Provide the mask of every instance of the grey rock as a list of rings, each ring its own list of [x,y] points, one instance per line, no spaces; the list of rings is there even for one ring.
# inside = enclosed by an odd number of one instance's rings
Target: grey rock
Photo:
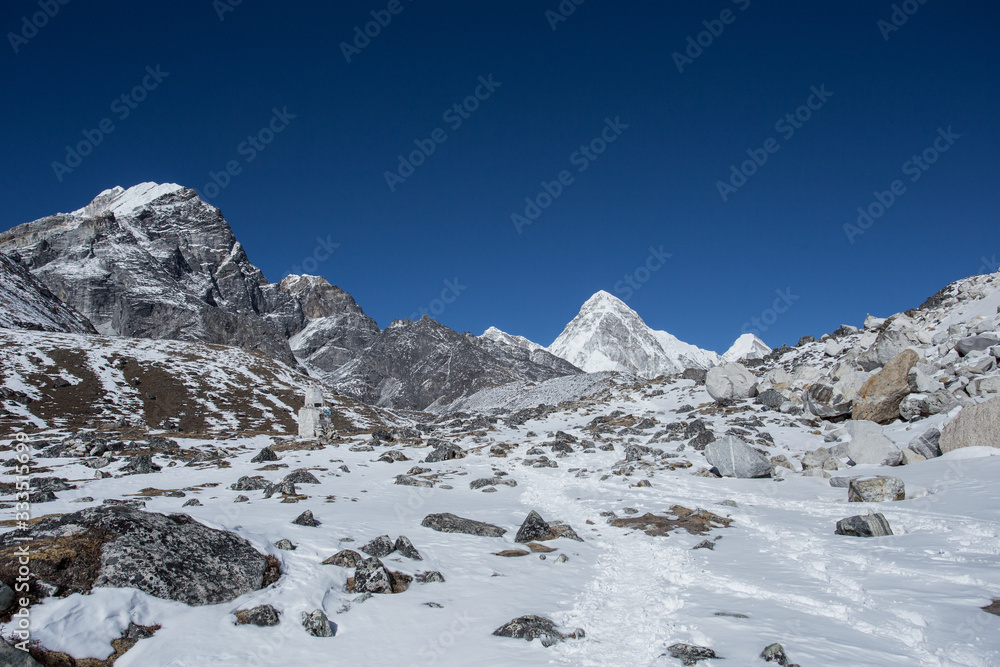
[[[848,487],[848,502],[881,502],[905,500],[905,487],[902,479],[889,476],[874,476],[872,477],[859,477],[851,480]]]
[[[779,643],[773,643],[766,647],[759,656],[767,662],[776,662],[782,667],[787,667],[789,666],[787,655],[783,646]]]
[[[491,478],[481,478],[470,482],[470,489],[475,490],[486,487],[502,485],[513,487],[517,486],[516,480],[499,477],[493,477]]]
[[[38,662],[28,653],[8,644],[4,639],[0,638],[0,665],[7,667],[44,667]]]
[[[244,495],[237,495],[233,502],[236,503],[244,503],[249,501],[248,497]]]
[[[325,613],[321,609],[317,609],[310,613],[302,612],[301,617],[301,623],[307,634],[316,637],[331,637],[335,635],[334,624],[331,623]]]
[[[462,518],[450,513],[441,513],[427,515],[420,525],[440,532],[453,533],[461,533],[489,537],[501,537],[508,531],[497,526],[483,522]]]
[[[830,384],[814,383],[804,390],[802,396],[805,409],[817,416],[824,418],[833,418],[852,413],[853,400],[844,396],[840,393],[839,389]]]
[[[0,612],[1,612],[11,605],[15,599],[15,594],[12,588],[0,580]]]
[[[277,455],[269,447],[265,447],[260,450],[260,452],[251,459],[251,463],[261,463],[279,460]]]
[[[396,475],[394,483],[398,485],[411,486],[429,488],[433,487],[434,485],[433,481],[418,478],[408,475]]]
[[[252,477],[248,476],[243,476],[235,483],[230,486],[230,489],[236,491],[246,491],[266,489],[271,483],[259,476]]]
[[[402,535],[397,537],[397,539],[394,544],[394,550],[406,557],[415,560],[423,560],[421,554],[407,537]]]
[[[941,436],[941,432],[938,428],[930,427],[910,442],[908,446],[911,450],[927,459],[935,458],[941,455],[941,450],[939,444]]]
[[[965,406],[952,421],[945,425],[939,440],[940,452],[945,453],[961,448],[973,446],[979,446],[1000,447],[1000,396],[979,404]]]
[[[0,253],[0,316],[0,327],[25,330],[91,334],[97,333],[90,322],[83,316],[57,297],[28,271],[26,267],[4,254]]]
[[[830,486],[840,488],[849,488],[851,480],[856,479],[858,477],[844,476],[834,476],[829,479]]]
[[[393,593],[393,584],[391,575],[380,560],[376,557],[371,557],[360,561],[356,567],[354,581],[354,591],[359,593],[388,594]]]
[[[133,474],[148,474],[161,471],[161,467],[153,463],[150,454],[141,454],[130,458],[125,466],[121,470],[122,474],[130,475]]]
[[[430,571],[423,574],[420,579],[422,583],[444,583],[445,579],[442,574],[438,571]]]
[[[625,446],[624,450],[626,456],[625,461],[632,462],[640,460],[642,457],[653,454],[654,450],[652,448],[640,445],[630,444]]]
[[[992,347],[1000,344],[1000,340],[992,336],[979,335],[960,339],[955,345],[954,349],[963,357],[974,351],[978,351],[987,350]]]
[[[758,382],[755,376],[741,364],[733,363],[726,363],[709,369],[706,378],[706,388],[711,397],[716,401],[725,400],[736,400],[754,397],[757,393]]]
[[[283,481],[275,484],[268,484],[264,489],[263,497],[267,499],[272,497],[276,494],[282,494],[290,496],[296,495],[296,489],[294,483],[287,481]]]
[[[710,540],[703,540],[693,547],[692,546],[692,550],[701,549],[705,549],[714,550],[715,546],[715,542]]]
[[[304,470],[299,470],[286,475],[281,482],[287,483],[300,484],[321,484],[320,480],[314,476],[311,472]]]
[[[713,432],[705,429],[687,443],[697,451],[704,451],[707,446],[716,440],[716,438]]]
[[[542,640],[543,645],[550,646],[565,639],[569,636],[559,631],[553,621],[545,617],[532,615],[526,615],[511,620],[499,627],[492,633],[494,636],[523,639],[527,641],[531,641],[537,638]],[[583,635],[582,631],[578,631],[572,635],[579,638]]]
[[[275,548],[282,550],[291,551],[296,549],[296,547],[290,540],[286,539],[280,539],[274,543]]]
[[[315,519],[311,510],[306,510],[295,519],[292,522],[293,524],[310,527],[315,527],[319,525]]]
[[[707,446],[705,452],[706,460],[718,469],[723,476],[727,477],[750,478],[771,477],[771,466],[768,458],[740,439],[733,436],[725,436]]]
[[[755,403],[763,405],[768,408],[776,410],[785,402],[786,398],[781,392],[773,389],[767,389],[754,399]]]
[[[858,464],[873,464],[895,466],[900,464],[902,460],[902,455],[899,448],[884,434],[881,426],[872,421],[852,420],[847,423],[847,427],[852,439],[847,445],[847,454],[851,460]]]
[[[359,549],[368,555],[380,558],[387,556],[395,550],[393,542],[388,535],[381,535]]]
[[[280,619],[278,611],[271,604],[264,604],[245,610],[240,610],[235,612],[236,619],[236,625],[253,625],[261,627],[269,627],[279,625]]]
[[[439,446],[429,453],[424,460],[425,463],[431,463],[457,459],[465,458],[466,454],[464,450],[459,446],[453,443],[447,443]]]
[[[72,533],[91,530],[107,531],[108,540],[101,549],[100,571],[93,585],[101,587],[136,588],[153,596],[194,605],[216,604],[230,601],[244,594],[262,587],[267,563],[264,555],[256,551],[249,542],[236,534],[207,527],[182,514],[167,515],[147,512],[125,505],[104,505],[69,514],[44,518],[32,527],[31,535],[35,540],[52,539]],[[0,535],[0,549],[15,545],[13,532]],[[61,570],[57,569],[44,575],[58,584]]]
[[[356,567],[364,558],[357,552],[349,549],[345,549],[335,554],[322,562],[322,564],[328,565],[330,564],[342,567]]]
[[[552,527],[535,511],[531,510],[523,522],[516,535],[515,541],[521,543],[525,543],[544,538],[549,536],[552,531]]]
[[[874,537],[889,536],[893,534],[888,522],[880,512],[874,514],[853,516],[838,521],[834,534],[857,537]]]
[[[705,647],[680,643],[672,644],[667,650],[670,656],[680,660],[682,664],[689,667],[696,664],[701,661],[711,659],[721,659],[713,649]]]

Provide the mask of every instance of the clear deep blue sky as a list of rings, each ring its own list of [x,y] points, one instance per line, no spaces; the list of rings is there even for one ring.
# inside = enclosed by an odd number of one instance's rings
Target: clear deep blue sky
[[[998,224],[1000,4],[965,0],[910,0],[911,17],[886,39],[877,22],[893,18],[891,1],[585,2],[553,30],[545,13],[560,2],[401,0],[402,11],[348,63],[340,47],[388,1],[276,3],[245,0],[218,18],[225,1],[69,3],[15,50],[8,33],[23,33],[22,18],[40,11],[37,0],[9,0],[0,10],[3,110],[0,186],[3,228],[84,205],[104,188],[147,181],[176,182],[205,193],[210,177],[235,159],[242,171],[209,200],[221,208],[252,259],[273,282],[298,264],[348,290],[381,326],[435,304],[449,279],[465,289],[436,318],[459,331],[481,332],[491,324],[548,345],[590,295],[601,288],[622,297],[651,325],[721,353],[756,318],[765,318],[759,335],[772,346],[861,321],[867,312],[883,315],[913,307],[949,281],[979,272],[1000,255]],[[383,174],[439,127],[448,137],[393,193]],[[520,235],[510,219],[565,169],[573,182]],[[843,227],[898,178],[906,191],[851,244]],[[769,138],[780,148],[723,202],[716,184]],[[58,181],[52,165],[107,117],[115,126],[89,156]],[[239,145],[270,123],[273,107],[296,115],[250,163]],[[456,130],[443,113],[476,91],[478,76],[501,83]],[[593,163],[572,153],[601,135],[607,117],[628,125]],[[168,74],[125,118],[118,97],[143,83],[147,65]],[[798,129],[775,123],[810,100],[812,85],[832,93]],[[679,73],[674,56],[707,27],[724,30]],[[958,135],[925,171],[904,163],[934,145],[940,127]],[[624,282],[660,247],[671,256],[629,295]],[[312,265],[318,237],[340,245],[327,260]],[[791,306],[769,314],[778,290],[791,292]],[[712,23],[728,8],[730,24]]]

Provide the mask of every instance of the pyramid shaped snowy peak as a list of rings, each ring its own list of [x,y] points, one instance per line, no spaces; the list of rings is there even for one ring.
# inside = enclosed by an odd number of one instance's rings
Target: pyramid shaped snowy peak
[[[127,215],[161,197],[170,194],[184,190],[183,186],[173,183],[166,183],[144,182],[126,189],[118,186],[105,190],[98,195],[89,204],[82,208],[72,212],[72,215],[91,217],[109,212],[113,213],[117,216]]]
[[[708,368],[718,363],[720,358],[716,353],[685,343],[669,333],[650,328],[637,313],[621,300],[603,290],[596,293],[585,302],[578,313],[547,350],[587,372],[613,371],[629,373],[648,378],[679,373],[688,368]]]
[[[738,337],[729,350],[722,355],[723,362],[735,362],[741,360],[745,360],[762,359],[773,350],[767,344],[753,333],[746,333]]]

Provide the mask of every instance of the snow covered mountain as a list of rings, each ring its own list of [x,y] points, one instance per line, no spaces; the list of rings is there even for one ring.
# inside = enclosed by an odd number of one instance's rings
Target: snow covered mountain
[[[723,362],[733,362],[744,360],[762,359],[773,350],[762,341],[762,340],[752,333],[747,333],[741,335],[727,351],[722,356]]]
[[[57,298],[43,285],[34,278],[27,269],[18,264],[0,252],[0,328],[25,329],[40,331],[55,331],[73,333],[96,333],[89,321]]]
[[[261,288],[268,284],[261,271],[251,263],[219,209],[202,201],[195,191],[175,184],[142,183],[126,190],[118,186],[100,193],[89,205],[67,214],[58,214],[27,223],[0,234],[0,250],[27,269],[56,296],[85,316],[102,335],[184,340],[231,345],[259,351],[292,365],[296,364],[285,335],[260,317],[265,300]]]
[[[587,372],[614,371],[629,373],[648,378],[680,373],[689,368],[708,368],[719,363],[720,355],[683,342],[667,332],[654,330],[647,326],[640,316],[619,299],[604,291],[599,291],[584,303],[580,311],[547,350]]]
[[[508,345],[525,349],[529,351],[542,350],[546,349],[541,345],[536,343],[522,336],[512,335],[505,332],[495,327],[490,327],[479,337],[480,339],[491,340]]]

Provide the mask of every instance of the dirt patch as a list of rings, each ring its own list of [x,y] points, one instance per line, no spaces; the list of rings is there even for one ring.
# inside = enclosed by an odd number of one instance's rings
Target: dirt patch
[[[689,534],[704,535],[713,529],[728,527],[734,520],[717,515],[706,510],[693,510],[677,505],[670,507],[670,512],[676,515],[676,518],[648,513],[638,517],[622,518],[614,519],[610,521],[611,526],[641,530],[651,536],[668,536],[672,530],[685,529]]]
[[[494,555],[507,558],[528,556],[530,552],[526,551],[517,549],[512,549],[508,550],[504,550],[500,552],[496,552]]]

